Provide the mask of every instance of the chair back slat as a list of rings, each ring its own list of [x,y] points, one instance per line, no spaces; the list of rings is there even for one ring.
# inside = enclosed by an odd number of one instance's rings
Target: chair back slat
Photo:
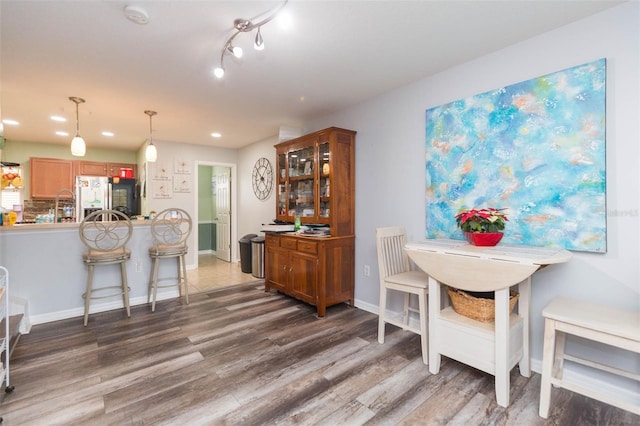
[[[408,258],[404,250],[406,242],[406,235],[403,227],[388,227],[386,228],[377,228],[376,232],[379,272],[381,280],[389,276],[408,271],[410,268]]]

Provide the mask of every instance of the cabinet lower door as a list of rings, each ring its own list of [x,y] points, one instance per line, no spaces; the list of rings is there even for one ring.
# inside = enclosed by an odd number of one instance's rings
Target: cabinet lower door
[[[310,255],[298,252],[292,252],[290,256],[291,270],[290,278],[291,282],[291,295],[310,304],[317,304],[318,267],[318,258],[314,255]]]
[[[288,264],[289,252],[285,250],[273,248],[266,251],[265,266],[265,282],[267,286],[280,290],[285,291],[288,280],[290,267]]]

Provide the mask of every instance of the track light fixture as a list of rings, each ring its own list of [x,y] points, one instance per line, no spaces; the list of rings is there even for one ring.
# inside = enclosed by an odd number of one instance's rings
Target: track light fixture
[[[85,102],[85,100],[81,98],[77,97],[69,97],[69,99],[76,104],[76,133],[75,137],[71,140],[71,152],[73,156],[84,156],[86,152],[86,146],[85,142],[79,133],[79,116],[78,105]]]
[[[145,158],[147,162],[155,162],[157,159],[157,149],[153,143],[152,134],[152,117],[158,113],[150,110],[146,110],[143,112],[149,116],[150,127],[149,138],[149,143],[146,148],[145,153]]]
[[[247,33],[257,28],[257,33],[255,38],[254,47],[257,50],[264,50],[264,41],[260,31],[262,26],[269,22],[285,7],[289,0],[284,0],[277,6],[271,10],[251,19],[258,20],[257,22],[245,19],[234,19],[234,27],[235,31],[229,38],[222,49],[220,57],[220,66],[214,69],[214,74],[217,78],[221,78],[225,75],[224,60],[225,53],[229,52],[237,58],[241,57],[243,52],[240,47],[231,45],[235,38],[241,33]]]

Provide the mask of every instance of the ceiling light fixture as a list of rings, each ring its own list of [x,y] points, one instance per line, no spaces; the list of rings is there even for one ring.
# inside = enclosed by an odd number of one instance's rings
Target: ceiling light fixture
[[[79,109],[78,105],[85,102],[85,100],[81,98],[77,97],[69,97],[69,99],[76,104],[76,136],[72,139],[71,144],[71,154],[74,156],[84,156],[86,151],[86,146],[85,142],[79,133]]]
[[[146,110],[143,112],[149,116],[150,127],[149,138],[149,143],[146,148],[145,153],[145,157],[147,162],[155,162],[157,159],[157,149],[153,143],[152,134],[152,117],[158,113],[154,111]]]
[[[214,69],[214,74],[217,78],[221,78],[225,75],[224,60],[225,53],[229,52],[239,59],[242,55],[242,48],[232,45],[235,38],[241,33],[247,33],[257,28],[257,33],[255,38],[254,47],[257,50],[264,50],[264,41],[261,32],[261,27],[271,21],[287,4],[289,0],[285,0],[280,4],[271,10],[251,19],[257,22],[245,19],[234,19],[234,27],[235,31],[229,38],[222,49],[220,57],[220,66]]]

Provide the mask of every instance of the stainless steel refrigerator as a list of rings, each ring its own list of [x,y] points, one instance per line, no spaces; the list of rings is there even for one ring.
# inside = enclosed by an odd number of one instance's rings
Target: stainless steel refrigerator
[[[81,222],[86,216],[95,211],[103,209],[111,209],[118,210],[129,216],[140,214],[139,193],[139,188],[135,179],[101,177],[93,176],[78,176],[76,179],[76,203],[77,221]]]

